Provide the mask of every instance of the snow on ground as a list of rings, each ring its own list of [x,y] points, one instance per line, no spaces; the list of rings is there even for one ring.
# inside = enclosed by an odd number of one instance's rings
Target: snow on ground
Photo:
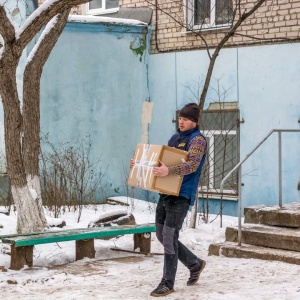
[[[0,299],[105,299],[133,299],[138,300],[155,299],[148,294],[158,285],[161,277],[163,264],[163,248],[152,233],[151,251],[155,254],[148,256],[112,250],[112,248],[133,249],[133,241],[132,234],[108,240],[95,240],[96,259],[85,259],[78,261],[74,261],[75,253],[75,241],[50,244],[39,245],[34,248],[34,266],[30,268],[26,267],[19,271],[9,270],[10,259],[8,246],[0,243]],[[189,229],[186,222],[180,236],[180,240],[184,243],[196,254],[208,262],[197,285],[189,287],[185,285],[189,275],[187,268],[179,263],[175,286],[175,292],[163,298],[168,300],[225,299],[300,299],[300,266],[274,261],[267,261],[252,259],[240,259],[212,256],[208,256],[208,248],[211,243],[224,241],[225,226],[235,226],[238,218],[223,216],[223,228],[220,228],[220,221],[218,217],[213,223],[204,224],[200,217],[196,229]],[[127,202],[129,206],[112,205],[108,204],[88,207],[84,208],[80,222],[76,223],[77,213],[67,212],[61,217],[67,224],[66,228],[78,228],[85,227],[99,216],[110,214],[114,211],[126,210],[134,215],[137,223],[154,222],[155,214],[155,204],[125,197],[115,197],[115,199]],[[13,211],[9,217],[0,213],[0,235],[14,233],[16,226],[16,217]],[[48,213],[49,224],[58,223]],[[211,216],[212,221],[216,216]]]

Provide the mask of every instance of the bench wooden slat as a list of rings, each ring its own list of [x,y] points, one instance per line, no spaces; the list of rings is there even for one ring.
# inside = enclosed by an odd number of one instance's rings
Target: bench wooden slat
[[[75,240],[83,240],[108,237],[127,234],[136,234],[148,232],[155,232],[156,228],[154,223],[148,223],[150,224],[134,225],[108,226],[106,227],[84,228],[65,230],[61,230],[48,232],[36,233],[25,235],[10,235],[9,237],[5,236],[0,236],[3,243],[7,243],[18,247],[30,246],[40,244],[60,242]]]

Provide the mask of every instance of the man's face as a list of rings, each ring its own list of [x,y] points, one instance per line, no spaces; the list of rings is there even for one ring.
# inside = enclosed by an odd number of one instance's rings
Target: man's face
[[[192,129],[196,127],[197,124],[194,122],[188,119],[183,117],[179,117],[179,130],[182,132],[184,132]]]

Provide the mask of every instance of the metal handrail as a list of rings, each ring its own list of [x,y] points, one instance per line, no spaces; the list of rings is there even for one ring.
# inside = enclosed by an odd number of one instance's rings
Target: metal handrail
[[[294,129],[272,129],[262,141],[258,143],[250,153],[245,156],[245,158],[238,163],[222,180],[220,186],[220,192],[222,196],[223,191],[223,187],[225,182],[230,175],[236,170],[239,169],[239,177],[238,175],[239,181],[238,186],[239,190],[238,205],[238,245],[241,246],[241,215],[242,201],[241,178],[241,169],[242,171],[241,165],[260,147],[274,132],[278,132],[278,145],[279,149],[278,153],[279,173],[279,206],[282,207],[282,161],[281,154],[282,156],[281,145],[281,133],[284,132],[300,132],[300,130]]]

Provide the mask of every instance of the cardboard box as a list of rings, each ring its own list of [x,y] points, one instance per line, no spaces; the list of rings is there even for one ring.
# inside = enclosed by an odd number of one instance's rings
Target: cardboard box
[[[163,177],[158,177],[153,175],[153,168],[161,161],[167,166],[172,166],[180,164],[184,161],[186,161],[188,156],[188,152],[162,145],[142,144],[138,144],[135,150],[134,158],[135,164],[131,170],[128,179],[128,185],[151,191],[172,195],[178,195],[181,187],[183,177],[176,175],[170,175]]]

